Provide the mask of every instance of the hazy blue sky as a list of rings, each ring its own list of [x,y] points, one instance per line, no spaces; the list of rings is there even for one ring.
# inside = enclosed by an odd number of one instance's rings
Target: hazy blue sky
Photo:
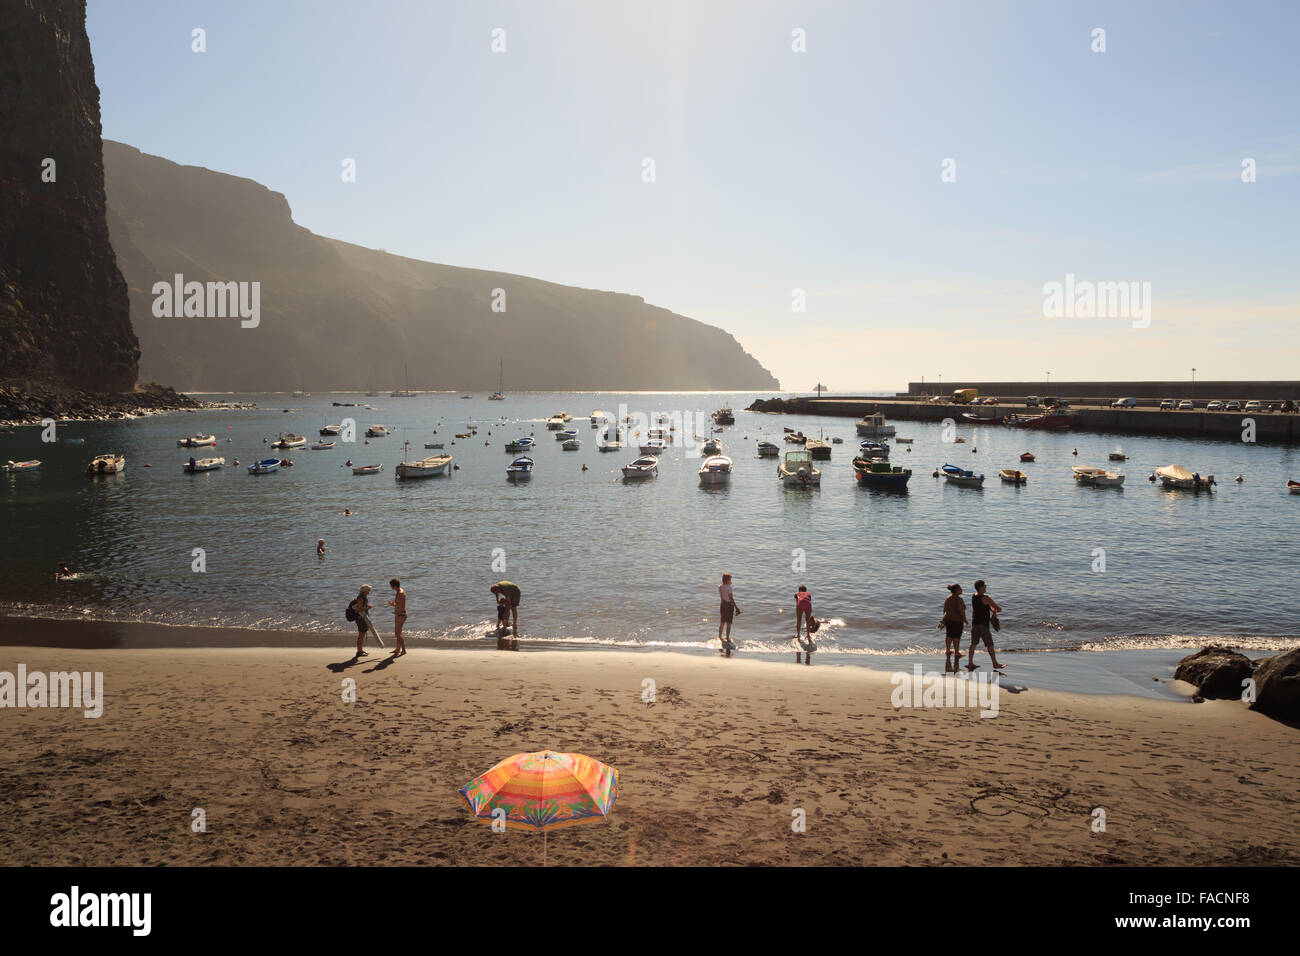
[[[89,23],[106,135],[170,159],[252,178],[286,194],[297,222],[321,234],[432,261],[515,272],[580,286],[623,291],[729,330],[791,389],[896,387],[920,378],[1181,378],[1300,378],[1300,2],[723,2],[332,0],[90,0]],[[1072,273],[1081,280],[1151,282],[1151,326],[1119,318],[1044,318],[1044,285]],[[340,181],[343,158],[357,159],[357,183]],[[191,52],[192,28],[206,29],[207,53]],[[1242,183],[1242,159],[1255,159],[1257,182]],[[940,181],[945,158],[956,160],[956,182]],[[806,290],[806,313],[792,310],[793,289]],[[793,30],[806,30],[806,53],[792,51]],[[505,30],[505,53],[491,51],[493,29]],[[656,182],[642,181],[644,158],[654,158]],[[1106,52],[1092,52],[1096,27],[1105,29]]]

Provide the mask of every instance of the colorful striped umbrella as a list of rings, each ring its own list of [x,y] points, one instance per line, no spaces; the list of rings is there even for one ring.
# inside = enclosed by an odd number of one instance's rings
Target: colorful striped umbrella
[[[618,793],[618,770],[582,754],[547,751],[516,754],[504,760],[459,791],[475,818],[489,824],[501,818],[503,810],[505,827],[546,831],[582,823],[599,821],[611,812]]]

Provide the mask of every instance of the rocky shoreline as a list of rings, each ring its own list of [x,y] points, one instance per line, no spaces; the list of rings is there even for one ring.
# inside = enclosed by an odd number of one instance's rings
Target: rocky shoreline
[[[153,383],[139,385],[131,392],[87,392],[46,383],[33,382],[0,384],[0,426],[37,424],[46,419],[61,421],[101,421],[132,418],[207,407],[204,403],[168,387]]]

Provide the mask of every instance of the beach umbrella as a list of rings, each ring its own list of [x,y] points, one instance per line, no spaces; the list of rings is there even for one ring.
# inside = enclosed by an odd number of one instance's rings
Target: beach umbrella
[[[618,770],[585,755],[546,751],[516,754],[502,761],[458,791],[476,819],[486,823],[501,821],[509,828],[540,830],[544,835],[544,865],[546,850],[546,833],[550,830],[604,819],[612,809],[618,793]]]

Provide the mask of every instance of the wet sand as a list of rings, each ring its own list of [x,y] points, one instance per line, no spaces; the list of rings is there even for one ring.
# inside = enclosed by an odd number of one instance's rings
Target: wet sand
[[[417,649],[393,663],[372,645],[371,656],[354,663],[343,648],[109,649],[0,648],[0,671],[94,670],[105,673],[104,715],[90,720],[78,710],[0,708],[1,842],[9,864],[393,864],[528,865],[541,863],[541,835],[512,830],[500,835],[469,817],[456,789],[513,752],[547,749],[584,752],[621,770],[621,793],[608,820],[549,834],[549,864],[650,865],[1300,864],[1300,732],[1229,702],[1190,703],[1036,690],[1000,694],[998,716],[982,719],[977,708],[893,708],[891,676],[877,670],[650,653]],[[190,831],[195,807],[206,812],[207,833]],[[343,701],[343,680],[356,681],[356,702]],[[1096,807],[1105,809],[1105,832],[1094,832]],[[646,679],[654,681],[655,702],[643,701]]]

